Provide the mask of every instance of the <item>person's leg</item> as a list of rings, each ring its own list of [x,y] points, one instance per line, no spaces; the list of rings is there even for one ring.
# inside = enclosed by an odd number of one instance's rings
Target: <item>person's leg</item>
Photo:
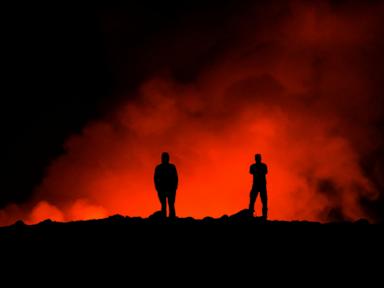
[[[255,202],[257,197],[258,192],[257,189],[255,189],[253,188],[250,193],[250,199],[249,210],[252,215],[253,215],[254,211]]]
[[[158,191],[158,195],[161,205],[161,213],[164,218],[167,216],[166,205],[166,195],[164,191]]]
[[[170,191],[168,195],[168,202],[170,214],[169,217],[173,219],[176,218],[175,205],[175,203],[176,191]]]
[[[268,208],[267,193],[266,187],[263,187],[260,192],[260,196],[262,203],[262,213],[263,219],[267,219]]]

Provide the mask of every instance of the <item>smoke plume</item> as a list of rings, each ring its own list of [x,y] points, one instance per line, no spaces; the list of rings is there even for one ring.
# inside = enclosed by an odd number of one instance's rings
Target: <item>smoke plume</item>
[[[147,216],[160,208],[153,184],[153,170],[160,160],[161,152],[168,151],[179,172],[180,184],[176,199],[177,214],[182,217],[191,216],[199,218],[233,213],[247,207],[252,180],[248,170],[255,153],[261,153],[270,170],[267,176],[270,218],[290,220],[352,220],[364,217],[374,220],[362,204],[362,198],[372,202],[379,197],[379,186],[361,163],[383,147],[380,125],[383,120],[380,76],[383,69],[376,62],[381,53],[383,5],[375,1],[369,2],[305,1],[289,1],[277,4],[264,4],[263,9],[248,7],[230,17],[228,24],[231,29],[227,42],[206,61],[193,81],[180,82],[164,68],[140,85],[132,97],[127,97],[108,117],[88,124],[80,134],[71,136],[64,145],[66,153],[54,161],[49,168],[31,203],[23,207],[10,207],[1,212],[0,219],[3,224],[21,217],[32,223],[48,218],[61,221],[104,217],[117,213],[133,216]],[[377,176],[383,169],[382,164],[371,162]],[[199,41],[199,35],[191,35],[190,42]],[[261,212],[258,202],[256,211]]]

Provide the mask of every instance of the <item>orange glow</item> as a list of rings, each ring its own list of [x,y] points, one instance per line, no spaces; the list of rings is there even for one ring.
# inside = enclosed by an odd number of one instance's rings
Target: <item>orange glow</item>
[[[62,221],[64,220],[64,216],[62,212],[57,208],[55,206],[51,205],[45,201],[42,201],[37,204],[32,211],[30,217],[27,222],[31,224],[37,223],[43,221],[47,219],[50,219],[54,221]]]
[[[361,212],[357,204],[359,194],[372,190],[368,181],[363,176],[356,162],[356,153],[345,138],[329,135],[328,131],[338,124],[335,119],[329,118],[318,121],[318,116],[304,112],[299,115],[278,107],[268,108],[253,102],[241,108],[241,113],[234,118],[222,115],[217,117],[227,117],[225,127],[210,114],[218,111],[207,110],[207,114],[193,122],[189,113],[195,113],[195,105],[189,106],[190,97],[199,99],[198,91],[193,91],[188,88],[184,91],[178,87],[176,98],[173,84],[163,80],[155,80],[142,87],[142,103],[128,104],[120,110],[114,124],[103,122],[90,124],[81,136],[74,137],[67,142],[68,154],[57,161],[51,168],[41,190],[48,194],[55,188],[55,199],[65,198],[69,190],[75,198],[86,198],[91,203],[96,203],[111,214],[117,213],[134,216],[147,216],[160,208],[152,182],[154,166],[159,163],[161,151],[169,151],[179,171],[180,183],[176,201],[178,215],[182,217],[192,216],[202,218],[208,215],[216,217],[237,212],[247,206],[252,179],[247,170],[256,152],[261,152],[265,161],[269,166],[268,184],[270,207],[270,217],[274,219],[296,219],[321,220],[323,209],[332,203],[325,196],[316,192],[316,179],[331,179],[339,187],[345,214],[352,218],[361,217]],[[82,219],[88,217],[85,211],[74,218]],[[361,192],[354,190],[356,186],[363,188]],[[66,204],[64,209],[70,209],[71,202]]]
[[[117,213],[132,216],[147,216],[161,208],[153,184],[153,173],[163,151],[168,151],[179,172],[180,183],[176,198],[176,211],[179,217],[217,217],[247,208],[252,179],[248,171],[255,153],[261,153],[270,170],[267,177],[270,218],[288,220],[298,219],[326,221],[330,210],[337,207],[348,220],[367,216],[358,204],[360,196],[375,197],[376,191],[359,167],[358,161],[364,150],[375,144],[364,135],[369,132],[364,125],[354,125],[374,120],[376,106],[371,100],[370,81],[361,65],[363,59],[357,56],[362,46],[375,41],[373,30],[378,16],[371,11],[361,11],[357,20],[352,12],[337,14],[324,4],[300,4],[293,0],[292,16],[273,27],[259,31],[254,40],[247,39],[203,71],[195,84],[181,85],[164,76],[155,77],[142,85],[134,100],[128,100],[117,108],[112,119],[89,123],[81,134],[70,137],[65,144],[66,154],[58,158],[48,170],[34,200],[37,205],[26,218],[33,223],[47,217],[59,220],[71,220],[103,217]],[[322,183],[331,183],[327,191],[320,191]],[[260,43],[268,46],[267,51],[257,50]],[[260,215],[260,203],[258,198],[255,211]]]

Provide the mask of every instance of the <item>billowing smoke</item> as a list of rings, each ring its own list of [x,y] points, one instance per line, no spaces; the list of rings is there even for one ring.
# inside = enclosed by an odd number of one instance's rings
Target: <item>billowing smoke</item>
[[[271,219],[346,220],[372,217],[361,204],[363,199],[374,201],[379,195],[378,186],[367,173],[361,162],[383,146],[378,124],[382,119],[383,102],[380,95],[380,81],[375,62],[380,51],[383,6],[374,1],[347,5],[324,1],[293,1],[275,5],[266,4],[264,9],[250,10],[231,18],[232,34],[229,45],[212,57],[192,83],[180,83],[169,74],[163,72],[143,83],[133,97],[122,103],[109,118],[89,123],[79,135],[74,135],[65,142],[66,153],[51,164],[32,202],[24,207],[9,207],[0,214],[1,223],[8,223],[20,217],[32,223],[48,218],[62,221],[103,217],[117,213],[133,216],[147,216],[160,208],[153,185],[153,171],[162,151],[168,151],[179,172],[180,184],[176,201],[177,214],[182,217],[191,216],[199,218],[233,213],[247,207],[252,180],[248,170],[255,153],[261,153],[269,168],[268,185]],[[382,171],[380,164],[373,164],[375,173]]]

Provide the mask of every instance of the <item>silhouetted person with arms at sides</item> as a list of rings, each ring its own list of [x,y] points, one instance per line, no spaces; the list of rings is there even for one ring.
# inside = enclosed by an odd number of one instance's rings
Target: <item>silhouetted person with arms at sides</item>
[[[268,212],[267,203],[267,198],[266,179],[266,175],[268,171],[267,165],[262,162],[261,154],[255,154],[255,163],[250,166],[250,172],[253,176],[253,184],[252,189],[250,195],[250,199],[249,210],[253,215],[254,211],[255,202],[259,193],[260,193],[260,197],[262,202],[262,215],[264,220],[268,219],[267,218],[267,210]]]
[[[161,164],[158,165],[155,170],[154,179],[155,187],[158,193],[158,196],[161,203],[161,208],[162,216],[165,217],[167,216],[167,201],[168,199],[169,213],[169,218],[176,218],[175,203],[176,191],[178,187],[178,176],[177,171],[175,165],[170,163],[170,157],[167,152],[163,152],[161,156]]]

